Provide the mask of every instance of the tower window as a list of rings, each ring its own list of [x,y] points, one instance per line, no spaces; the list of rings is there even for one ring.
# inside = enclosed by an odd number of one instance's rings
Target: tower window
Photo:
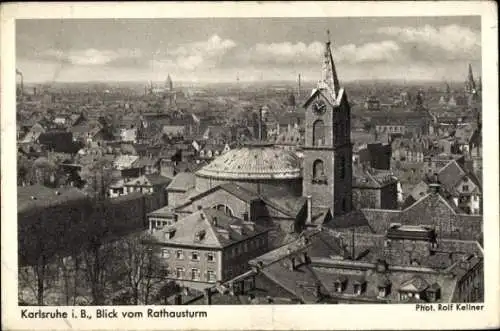
[[[313,146],[321,146],[325,144],[325,132],[324,123],[322,120],[318,120],[314,122],[313,127]]]
[[[313,166],[313,183],[322,184],[326,184],[327,180],[324,169],[324,164],[322,160],[318,159],[314,161]]]
[[[344,156],[340,156],[338,160],[339,177],[340,179],[344,179],[345,177],[345,162],[345,158]]]

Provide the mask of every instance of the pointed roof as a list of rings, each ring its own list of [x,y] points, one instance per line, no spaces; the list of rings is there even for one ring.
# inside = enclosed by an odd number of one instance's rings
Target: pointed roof
[[[476,87],[473,75],[472,67],[470,63],[469,62],[468,69],[468,76],[466,84],[467,89],[471,92],[475,92],[476,88]]]
[[[323,63],[322,74],[322,79],[318,83],[318,89],[322,90],[328,90],[331,94],[334,100],[338,97],[340,86],[332,54],[331,47],[330,34],[328,29],[327,32],[328,39],[325,45],[324,59]]]

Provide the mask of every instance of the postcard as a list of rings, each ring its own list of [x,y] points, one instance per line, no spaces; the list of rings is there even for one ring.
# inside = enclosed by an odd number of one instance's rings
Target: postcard
[[[13,329],[277,330],[282,329],[467,329],[499,326],[498,71],[497,17],[494,2],[401,2],[329,2],[85,3],[9,4],[2,6],[1,170],[2,214],[2,327]]]

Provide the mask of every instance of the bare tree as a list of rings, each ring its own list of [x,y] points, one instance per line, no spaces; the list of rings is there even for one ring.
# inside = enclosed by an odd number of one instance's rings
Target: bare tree
[[[109,187],[112,183],[114,179],[113,174],[112,162],[108,160],[101,157],[97,157],[93,163],[85,165],[84,164],[80,172],[80,176],[86,184],[86,191],[93,197],[97,199],[103,199],[107,196],[107,192]]]
[[[148,304],[151,295],[152,289],[156,284],[162,281],[162,275],[163,267],[159,258],[157,249],[149,244],[149,234],[145,233],[140,233],[125,237],[116,245],[120,253],[120,258],[116,259],[113,272],[121,276],[124,287],[131,293],[131,304],[137,305],[140,304]]]

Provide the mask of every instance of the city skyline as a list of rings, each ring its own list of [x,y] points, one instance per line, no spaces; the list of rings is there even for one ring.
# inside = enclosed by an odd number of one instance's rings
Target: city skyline
[[[328,18],[225,18],[157,19],[110,19],[18,20],[16,24],[16,47],[17,67],[23,74],[26,83],[69,82],[164,81],[168,73],[177,81],[201,83],[218,82],[240,82],[271,81],[293,81],[300,72],[304,81],[316,81],[321,70],[317,63],[322,55],[327,30],[330,30],[334,57],[342,68],[340,75],[344,81],[368,80],[447,81],[463,81],[468,63],[473,65],[475,77],[479,77],[481,70],[481,41],[479,16],[456,17]]]

